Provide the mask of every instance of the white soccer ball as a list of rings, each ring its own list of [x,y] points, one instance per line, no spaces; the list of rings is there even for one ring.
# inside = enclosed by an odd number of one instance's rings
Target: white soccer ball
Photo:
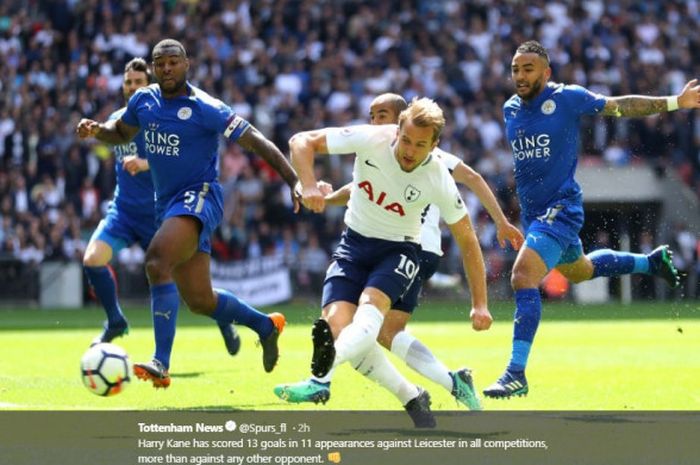
[[[96,395],[103,396],[110,396],[115,395],[123,391],[131,381],[133,371],[131,362],[125,350],[117,345],[109,343],[100,343],[89,348],[81,358],[81,375],[83,383],[89,391]]]

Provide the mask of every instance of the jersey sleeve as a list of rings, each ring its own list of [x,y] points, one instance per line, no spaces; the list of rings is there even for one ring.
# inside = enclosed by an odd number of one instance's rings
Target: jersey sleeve
[[[606,101],[605,96],[590,91],[582,86],[576,85],[566,85],[563,92],[566,97],[572,112],[578,116],[585,115],[594,115],[600,113],[604,108]]]
[[[352,126],[327,128],[325,133],[327,146],[329,153],[334,154],[341,154],[356,153],[359,157],[365,148],[374,143],[378,134],[382,133],[381,126],[362,125]]]
[[[120,116],[121,120],[125,123],[130,126],[137,127],[141,126],[138,119],[137,112],[138,107],[145,95],[143,91],[140,88],[129,100],[123,112]],[[119,117],[113,118],[118,119]]]
[[[436,154],[438,158],[448,169],[451,174],[462,161],[456,156],[452,154],[436,148]]]
[[[122,117],[127,107],[123,107],[111,113],[107,119],[107,121],[117,120],[118,119]]]
[[[443,220],[449,225],[455,224],[464,217],[467,213],[466,207],[464,203],[457,187],[453,179],[447,173],[443,179],[438,197],[434,202],[439,209]]]
[[[229,106],[222,102],[217,100],[215,104],[210,108],[209,115],[211,123],[211,127],[213,127],[226,138],[234,142],[238,140],[251,126],[248,121],[235,113]]]

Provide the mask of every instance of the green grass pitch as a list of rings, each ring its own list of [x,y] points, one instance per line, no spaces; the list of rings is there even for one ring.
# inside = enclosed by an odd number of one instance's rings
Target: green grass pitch
[[[292,409],[371,410],[401,409],[401,405],[388,392],[354,372],[347,364],[336,371],[330,401],[325,405],[289,405],[277,399],[271,391],[276,384],[301,380],[307,376],[311,353],[310,324],[319,313],[316,302],[289,304],[265,310],[285,312],[289,322],[280,340],[281,358],[275,370],[268,375],[262,369],[260,348],[255,346],[255,333],[245,328],[239,329],[244,343],[237,357],[229,357],[214,322],[181,309],[171,366],[173,380],[169,390],[155,390],[149,384],[134,380],[122,394],[107,399],[94,396],[83,387],[79,375],[79,359],[99,329],[104,315],[98,307],[78,310],[40,310],[22,309],[0,310],[0,409],[63,410],[97,409],[162,410],[195,409],[239,410],[287,410]],[[483,400],[486,410],[700,410],[700,305],[696,302],[656,302],[629,305],[576,306],[570,303],[546,303],[527,372],[531,390],[529,396],[510,400]],[[512,303],[493,303],[490,308],[496,320],[490,331],[475,333],[468,324],[467,308],[452,302],[425,302],[409,327],[450,369],[471,366],[479,390],[499,377],[509,357],[512,328]],[[145,307],[125,309],[132,326],[129,336],[114,341],[126,349],[134,361],[148,360],[154,351],[149,311]],[[434,410],[463,410],[443,388],[420,377],[392,355],[391,360],[410,380],[426,388],[432,395]]]

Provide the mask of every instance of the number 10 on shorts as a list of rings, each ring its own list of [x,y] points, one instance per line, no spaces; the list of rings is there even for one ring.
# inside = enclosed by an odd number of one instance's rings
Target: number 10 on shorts
[[[405,277],[409,280],[412,281],[416,275],[419,269],[415,262],[410,259],[405,255],[401,253],[400,257],[400,261],[398,265],[394,270],[396,273]]]

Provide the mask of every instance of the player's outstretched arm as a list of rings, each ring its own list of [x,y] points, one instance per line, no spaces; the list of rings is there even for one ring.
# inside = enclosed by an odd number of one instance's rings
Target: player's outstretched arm
[[[508,221],[491,189],[481,175],[463,162],[459,162],[452,173],[453,178],[458,182],[466,186],[475,193],[484,207],[488,212],[497,227],[497,236],[499,244],[503,249],[506,245],[507,240],[515,250],[519,250],[524,241],[524,238],[520,230]]]
[[[477,237],[470,220],[469,215],[466,215],[456,223],[449,225],[452,234],[459,247],[462,257],[463,265],[468,282],[472,301],[472,308],[470,314],[473,329],[478,331],[489,329],[493,320],[488,308],[487,303],[486,272],[482,253]]]
[[[110,144],[122,144],[131,141],[139,131],[138,127],[131,126],[125,123],[120,119],[108,121],[104,123],[100,123],[90,119],[81,119],[76,129],[79,138],[84,139],[91,137]]]
[[[604,115],[622,117],[640,117],[682,109],[691,109],[700,108],[700,86],[697,79],[693,79],[686,84],[682,91],[678,96],[659,97],[654,97],[635,95],[630,95],[615,97],[608,97],[602,113]]]
[[[287,159],[282,153],[277,146],[268,139],[259,131],[251,125],[249,128],[237,141],[239,145],[261,157],[276,170],[289,186],[293,188],[298,181],[297,174]]]
[[[314,130],[295,134],[289,141],[291,163],[298,175],[299,181],[301,185],[301,201],[305,207],[317,213],[323,212],[325,206],[325,197],[319,188],[314,172],[314,158],[316,153],[328,154],[325,130]]]
[[[290,187],[292,194],[291,194],[295,213],[299,208],[299,201],[294,190],[298,180],[297,174],[287,159],[282,153],[277,146],[268,139],[259,131],[255,127],[251,125],[248,129],[236,142],[245,149],[251,151],[262,158],[275,169]]]
[[[335,206],[346,206],[350,198],[352,183],[348,183],[337,190],[331,192],[325,196],[325,200],[328,205]]]

